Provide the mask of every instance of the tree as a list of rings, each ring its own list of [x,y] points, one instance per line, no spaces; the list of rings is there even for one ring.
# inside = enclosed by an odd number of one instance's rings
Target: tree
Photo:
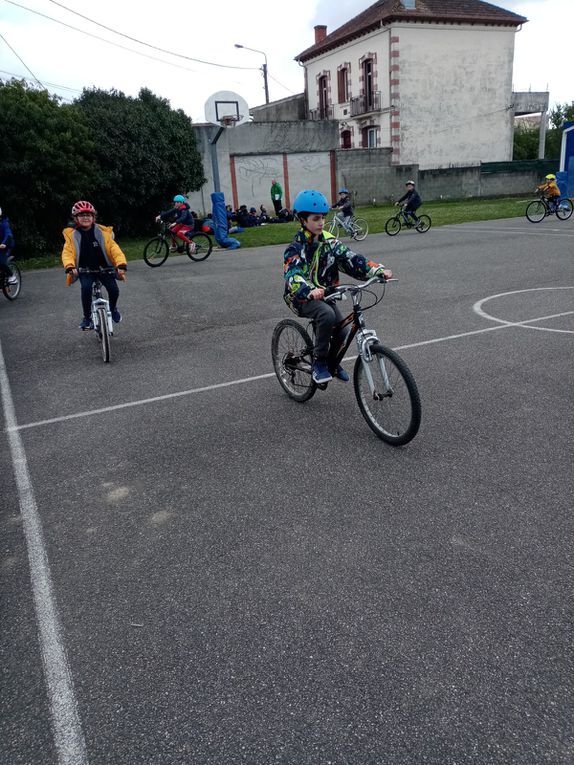
[[[146,89],[142,89],[137,99],[115,91],[108,92],[96,90],[85,90],[80,98],[74,103],[73,108],[89,126],[95,147],[95,156],[100,168],[99,184],[93,195],[100,213],[123,233],[134,233],[148,227],[155,216],[175,194],[199,189],[205,181],[202,164],[190,118],[181,110],[172,110],[167,100],[158,97]]]
[[[537,128],[533,128],[527,125],[521,124],[516,127],[514,132],[513,155],[513,160],[534,160],[538,158],[539,136],[539,132]]]
[[[12,80],[8,82],[0,81],[0,113],[4,116],[0,122],[0,187],[2,191],[2,209],[9,215],[14,231],[19,255],[40,255],[53,250],[61,241],[61,230],[67,221],[71,204],[85,188],[99,181],[99,169],[92,159],[93,146],[89,129],[79,115],[60,105],[59,99],[29,86],[23,81]]]

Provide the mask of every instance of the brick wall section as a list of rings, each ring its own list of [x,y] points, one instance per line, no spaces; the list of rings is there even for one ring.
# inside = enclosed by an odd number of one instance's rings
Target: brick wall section
[[[392,165],[399,165],[401,149],[400,140],[401,133],[400,112],[400,39],[398,35],[391,35],[389,47],[390,96],[391,112],[390,138],[393,151],[392,160]]]

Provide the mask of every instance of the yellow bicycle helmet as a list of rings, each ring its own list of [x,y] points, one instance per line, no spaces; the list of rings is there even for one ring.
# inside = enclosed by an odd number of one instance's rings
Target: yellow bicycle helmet
[[[556,180],[556,178],[555,174],[547,174],[545,177],[546,180]]]

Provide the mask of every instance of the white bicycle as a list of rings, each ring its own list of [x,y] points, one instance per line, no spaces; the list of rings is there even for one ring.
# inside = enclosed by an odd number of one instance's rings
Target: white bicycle
[[[115,274],[115,268],[104,268],[93,270],[92,269],[80,268],[79,273],[91,274],[96,276],[93,283],[92,290],[91,316],[95,332],[101,344],[103,361],[109,364],[111,357],[111,338],[114,334],[113,329],[113,322],[109,302],[102,294],[102,283],[98,277],[102,274]]]
[[[339,239],[342,230],[353,239],[358,241],[362,241],[367,237],[369,229],[368,223],[365,219],[352,216],[350,221],[345,221],[343,217],[336,213],[327,226],[327,230]]]

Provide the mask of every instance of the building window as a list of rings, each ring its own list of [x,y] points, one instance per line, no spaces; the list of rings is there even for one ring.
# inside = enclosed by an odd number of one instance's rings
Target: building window
[[[341,149],[351,149],[351,130],[345,130],[341,132]]]
[[[329,109],[329,96],[328,79],[325,75],[320,77],[318,81],[319,91],[319,107],[320,115],[321,119],[326,119],[328,115]]]
[[[377,147],[377,127],[367,127],[362,129],[362,147],[371,149]]]
[[[373,60],[369,58],[362,62],[363,74],[363,84],[364,90],[366,111],[371,111],[374,104],[374,89],[375,91],[374,82],[374,75]]]
[[[340,104],[348,102],[349,98],[348,77],[348,70],[346,67],[338,70],[338,103]]]

